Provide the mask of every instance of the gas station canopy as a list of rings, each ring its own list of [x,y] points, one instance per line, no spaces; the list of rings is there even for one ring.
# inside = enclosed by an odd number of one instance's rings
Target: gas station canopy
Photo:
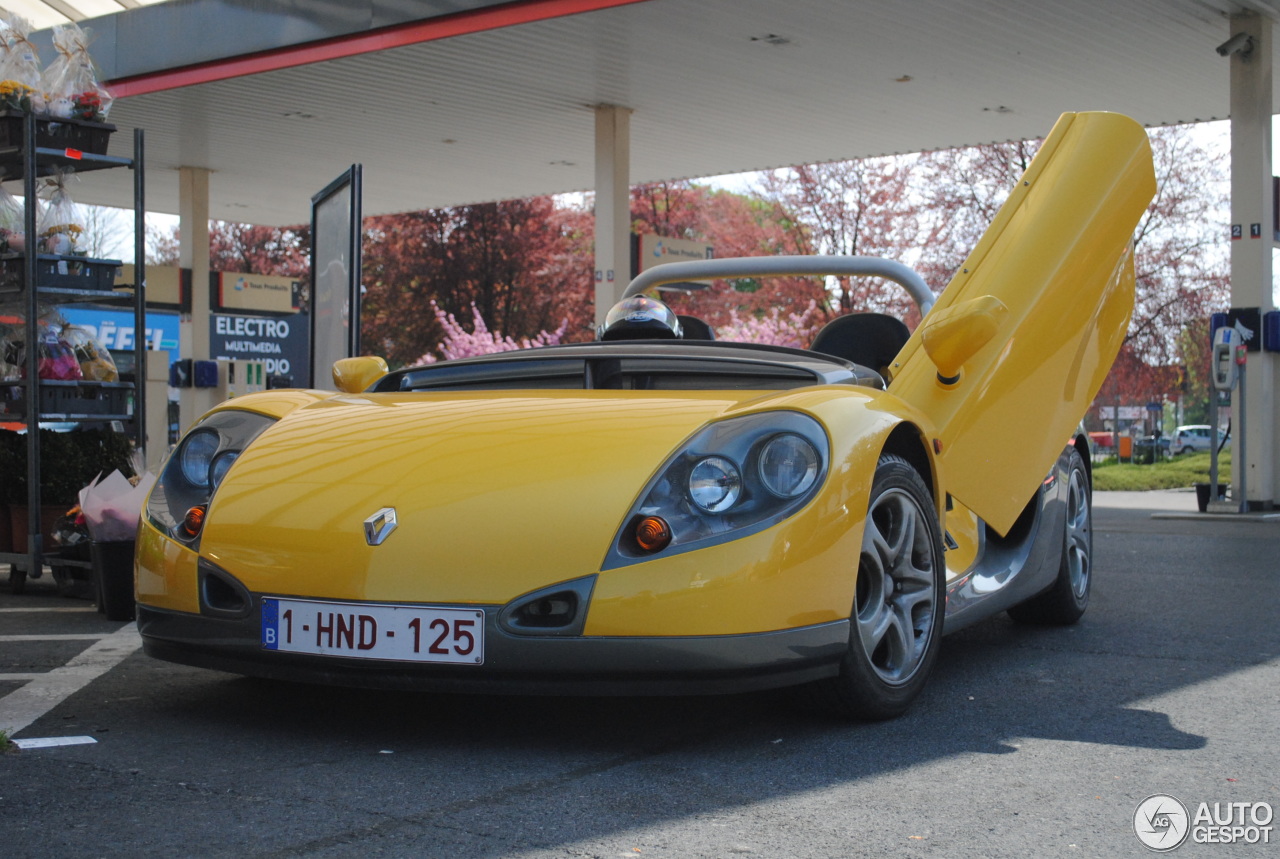
[[[305,222],[310,196],[354,161],[364,164],[364,212],[376,214],[594,188],[595,107],[617,105],[630,112],[630,181],[634,183],[1041,136],[1062,111],[1100,109],[1125,112],[1149,126],[1225,117],[1229,108],[1229,61],[1214,50],[1231,36],[1228,15],[1251,11],[1280,21],[1276,0],[987,0],[641,0],[253,0],[173,0],[83,21],[93,32],[91,51],[118,98],[110,113],[122,144],[136,126],[147,133],[147,204],[150,211],[178,211],[178,167],[210,169],[210,218],[268,224]],[[82,202],[123,205],[131,196],[127,174],[76,189]],[[46,64],[53,56],[47,30],[36,39]]]
[[[42,5],[85,23],[95,34],[90,48],[117,100],[110,113],[119,146],[146,129],[147,210],[183,214],[181,257],[199,284],[208,268],[208,219],[282,225],[307,223],[312,195],[357,162],[363,165],[363,213],[369,215],[572,191],[595,190],[594,281],[597,318],[620,297],[630,256],[629,184],[1043,136],[1063,111],[1119,111],[1151,126],[1232,117],[1232,235],[1251,239],[1232,243],[1232,306],[1266,313],[1276,307],[1273,272],[1271,128],[1277,100],[1274,24],[1280,21],[1280,0],[480,0],[173,0],[139,6],[140,0],[110,0],[125,10],[89,19],[86,0],[43,0]],[[1258,352],[1233,412],[1241,441],[1233,465],[1240,503],[1269,509],[1279,495],[1280,351]],[[116,173],[76,189],[79,202],[121,205],[132,199],[132,176]],[[210,356],[207,304],[196,286],[183,356]],[[53,56],[49,30],[35,36],[47,63]],[[184,414],[200,413],[199,403],[184,399]]]

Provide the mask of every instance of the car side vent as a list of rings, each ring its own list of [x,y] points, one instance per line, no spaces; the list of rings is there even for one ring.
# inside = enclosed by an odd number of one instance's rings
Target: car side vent
[[[245,586],[228,573],[202,558],[198,564],[198,583],[201,615],[231,619],[241,619],[248,616],[253,604],[251,595]]]
[[[520,635],[539,635],[574,636],[581,635],[584,627],[589,603],[596,576],[588,577],[558,584],[522,596],[512,601],[500,611],[498,621],[501,628],[507,632]]]

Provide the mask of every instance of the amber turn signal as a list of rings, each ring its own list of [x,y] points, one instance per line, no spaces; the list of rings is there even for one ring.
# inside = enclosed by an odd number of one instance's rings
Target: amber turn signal
[[[667,522],[659,516],[647,516],[640,520],[635,527],[635,540],[639,547],[644,551],[652,553],[660,551],[668,546],[672,539],[672,532]]]
[[[188,510],[181,526],[182,532],[188,537],[194,537],[199,535],[203,525],[207,508],[206,505],[197,505]]]

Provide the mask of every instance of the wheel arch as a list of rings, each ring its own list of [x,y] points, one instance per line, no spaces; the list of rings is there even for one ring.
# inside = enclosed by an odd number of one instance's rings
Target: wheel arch
[[[897,424],[888,434],[881,453],[895,454],[902,457],[919,473],[935,500],[939,498],[938,481],[934,459],[924,433],[915,423],[904,421]]]
[[[1092,458],[1090,446],[1087,435],[1079,433],[1073,438],[1073,445],[1080,455],[1084,465],[1085,472],[1090,488],[1090,492],[1092,492]]]

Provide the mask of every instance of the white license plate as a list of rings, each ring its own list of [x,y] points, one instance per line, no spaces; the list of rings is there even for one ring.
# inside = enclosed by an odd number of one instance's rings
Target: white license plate
[[[478,610],[379,604],[328,602],[264,597],[262,611],[262,647],[266,650],[384,660],[478,665],[483,663],[484,613]]]

